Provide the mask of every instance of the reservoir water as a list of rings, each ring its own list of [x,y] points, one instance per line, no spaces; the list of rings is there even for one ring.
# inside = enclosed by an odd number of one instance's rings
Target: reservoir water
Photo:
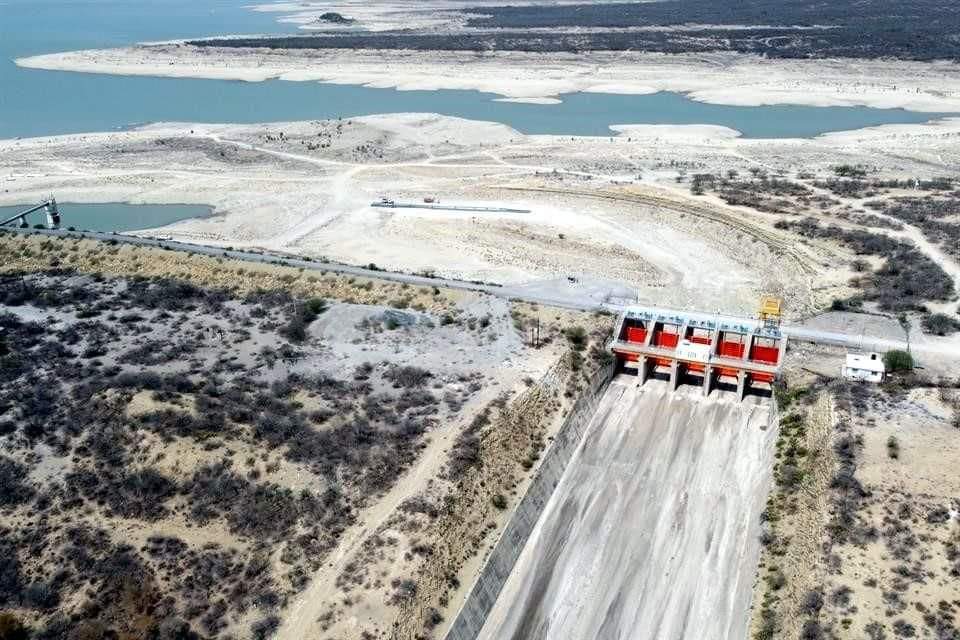
[[[181,220],[204,217],[212,214],[212,208],[207,206],[182,204],[162,205],[136,205],[116,203],[90,204],[58,203],[62,219],[62,228],[73,228],[79,230],[110,232],[124,232],[161,227]],[[4,220],[20,212],[33,206],[33,204],[12,206],[0,206],[0,220]],[[43,224],[45,219],[44,211],[39,211],[28,216],[28,225]]]
[[[711,124],[732,127],[748,137],[811,137],[827,131],[847,130],[882,124],[923,122],[946,115],[861,107],[729,106],[701,103],[671,92],[648,95],[576,94],[562,96],[562,105],[542,105],[495,102],[495,95],[472,91],[404,91],[304,82],[271,81],[259,83],[194,79],[129,77],[22,69],[13,64],[14,58],[51,52],[122,46],[138,42],[242,33],[290,33],[295,26],[276,22],[276,14],[250,11],[245,0],[166,0],[157,3],[140,0],[0,0],[0,139],[119,129],[155,121],[184,121],[242,123],[331,118],[397,112],[429,112],[504,123],[526,134],[611,135],[610,124]]]

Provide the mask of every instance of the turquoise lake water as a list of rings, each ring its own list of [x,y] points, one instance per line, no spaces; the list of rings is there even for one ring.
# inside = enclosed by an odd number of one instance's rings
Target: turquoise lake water
[[[62,219],[62,228],[66,229],[71,227],[78,230],[109,232],[115,231],[122,232],[161,227],[181,220],[204,217],[212,214],[212,208],[201,205],[176,204],[168,205],[135,205],[116,203],[90,204],[57,203]],[[0,206],[0,220],[4,220],[34,205],[26,204],[14,206]],[[45,214],[42,210],[29,215],[27,219],[30,226],[45,223]]]
[[[810,137],[826,132],[892,123],[924,122],[943,115],[853,107],[818,107],[782,106],[742,107],[703,104],[674,93],[635,96],[603,94],[566,94],[561,105],[539,105],[493,102],[494,95],[471,91],[400,91],[359,87],[276,81],[253,83],[213,80],[128,77],[21,69],[12,63],[14,58],[50,52],[129,45],[135,42],[243,33],[291,33],[296,27],[275,22],[277,15],[246,10],[247,0],[0,0],[0,138],[22,137],[119,129],[155,121],[231,122],[240,123],[331,118],[406,111],[427,112],[501,122],[527,134],[610,135],[610,124],[714,124],[735,128],[748,137]]]

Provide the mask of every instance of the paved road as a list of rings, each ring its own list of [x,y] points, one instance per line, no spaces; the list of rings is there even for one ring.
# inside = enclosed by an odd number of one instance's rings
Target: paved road
[[[375,278],[418,286],[433,286],[481,292],[508,299],[516,299],[537,304],[584,311],[608,311],[617,313],[624,307],[621,303],[609,301],[609,293],[615,285],[608,286],[583,284],[571,286],[567,292],[553,295],[544,293],[544,287],[537,287],[535,291],[520,285],[501,285],[378,270],[339,263],[307,260],[277,253],[230,250],[220,247],[153,238],[111,233],[37,229],[21,229],[8,227],[7,230],[18,233],[47,235],[61,237],[81,237],[105,241],[116,241],[134,245],[154,247],[265,264],[281,264],[311,270],[332,272],[355,276]],[[785,325],[782,330],[792,340],[852,348],[882,351],[907,347],[905,342],[858,334],[828,332],[796,325]],[[915,344],[910,347],[915,351],[928,351],[943,354],[944,350],[957,350],[954,345]]]

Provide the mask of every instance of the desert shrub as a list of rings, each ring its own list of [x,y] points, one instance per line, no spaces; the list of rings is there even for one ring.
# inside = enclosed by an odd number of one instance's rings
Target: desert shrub
[[[407,365],[403,366],[391,366],[384,374],[384,378],[393,383],[394,387],[399,388],[405,388],[422,387],[432,375],[429,371],[412,365]]]
[[[200,619],[200,624],[206,632],[212,635],[216,635],[228,625],[223,619],[229,609],[225,601],[221,598],[214,601]]]
[[[933,509],[927,514],[926,519],[927,522],[933,524],[942,524],[948,522],[951,518],[949,509],[941,506]]]
[[[418,408],[416,415],[424,416],[433,414],[437,412],[438,399],[430,392],[423,389],[405,389],[396,400],[396,410],[401,413],[405,412],[412,408]]]
[[[888,457],[892,459],[898,459],[900,454],[899,442],[895,436],[891,435],[888,439],[886,445],[887,449]]]
[[[781,465],[777,477],[777,484],[784,490],[788,492],[792,492],[797,490],[801,484],[804,478],[804,472],[796,465],[787,463]]]
[[[202,524],[219,515],[231,504],[235,504],[242,493],[248,489],[248,482],[231,471],[227,463],[220,463],[201,467],[195,471],[193,477],[182,489],[189,494],[190,516]]]
[[[144,414],[140,416],[141,425],[166,439],[173,436],[188,437],[198,441],[202,441],[226,435],[231,432],[226,423],[224,413],[220,410],[219,405],[208,405],[201,395],[197,400],[199,414],[195,416],[187,412],[170,409],[166,409]],[[241,408],[235,406],[231,408],[236,412]]]
[[[826,637],[825,632],[820,622],[816,620],[806,620],[802,626],[800,634],[800,640],[820,640]]]
[[[243,535],[257,536],[257,538],[280,539],[291,529],[298,519],[299,511],[292,491],[272,483],[261,483],[243,493],[240,500],[233,505],[228,517],[232,529]]]
[[[506,497],[504,495],[497,493],[499,494],[494,495],[491,500],[493,505],[499,510],[503,510],[507,508],[508,504]]]
[[[353,375],[354,380],[359,381],[363,381],[368,380],[374,368],[372,364],[369,361],[355,367]]]
[[[827,528],[836,543],[853,542],[861,542],[876,535],[868,529],[859,525],[856,514],[862,504],[862,500],[870,495],[856,477],[856,457],[862,445],[862,439],[848,434],[837,439],[833,447],[834,452],[839,461],[838,468],[831,481],[830,488],[834,490],[832,498],[833,505],[832,516]]]
[[[885,209],[886,214],[919,227],[928,239],[942,246],[948,254],[955,258],[960,257],[960,247],[957,242],[960,237],[960,225],[950,219],[956,214],[958,194],[954,193],[949,198],[931,197],[902,197],[886,204]]]
[[[792,204],[785,196],[801,197],[810,195],[810,190],[806,186],[792,181],[769,177],[759,171],[753,172],[754,179],[738,180],[736,172],[732,177],[728,174],[727,178],[720,180],[719,185],[715,185],[718,195],[728,204],[736,206],[745,206],[761,211],[777,213],[785,211],[791,208]]]
[[[184,361],[201,346],[197,340],[184,340],[176,342],[153,340],[148,340],[142,345],[130,349],[119,356],[118,361],[127,364],[132,364],[144,366],[154,366],[176,361]]]
[[[173,495],[175,488],[174,483],[154,468],[144,468],[126,475],[120,487],[119,502],[111,505],[113,509],[125,517],[138,518],[150,520],[162,517],[166,511],[163,505],[164,501]]]
[[[305,310],[315,318],[327,310],[327,301],[321,298],[311,298],[304,303]]]
[[[108,506],[112,512],[123,517],[156,520],[166,515],[165,501],[174,495],[175,484],[151,467],[125,474],[121,471],[122,465],[110,465],[95,471],[90,469],[78,469],[69,474],[66,479],[72,489],[89,499]]]
[[[886,640],[886,633],[883,624],[875,621],[870,621],[864,628],[865,631],[869,640]]]
[[[585,329],[580,326],[575,326],[564,329],[564,334],[571,346],[576,351],[582,351],[585,347],[588,341],[588,337]]]
[[[224,301],[228,298],[228,294],[221,290],[203,289],[186,281],[169,278],[131,278],[127,283],[126,290],[119,296],[133,305],[147,309],[159,309],[169,311],[191,311],[202,305],[209,310],[214,311],[221,309]]]
[[[816,187],[826,189],[839,196],[854,198],[862,198],[875,195],[877,194],[877,185],[869,181],[858,179],[851,179],[832,178],[825,180],[820,180],[813,183]]]
[[[27,477],[27,468],[22,464],[5,456],[0,455],[0,507],[14,507],[30,500],[34,494],[34,490],[24,481]]]
[[[699,174],[694,174],[694,175],[691,181],[690,192],[694,195],[703,195],[705,186],[713,186],[716,177],[711,174]]]
[[[845,585],[842,585],[833,591],[830,596],[830,601],[832,605],[839,607],[848,607],[851,602],[851,595],[853,592],[851,588]]]
[[[843,164],[833,167],[834,172],[838,177],[853,178],[864,178],[866,175],[866,171],[862,166],[856,165]]]
[[[405,513],[412,514],[423,514],[427,516],[433,520],[439,516],[439,511],[436,505],[426,497],[421,495],[408,498],[399,505],[399,510]]]
[[[765,577],[767,584],[771,591],[778,591],[786,585],[787,581],[786,577],[782,570],[778,567],[772,567]]]
[[[415,597],[418,591],[417,583],[413,580],[409,579],[394,579],[390,584],[395,589],[389,600],[390,604],[398,605]]]
[[[953,281],[940,266],[909,243],[895,238],[858,229],[844,229],[835,225],[821,226],[815,218],[808,217],[798,221],[779,221],[774,225],[778,228],[792,230],[806,237],[836,240],[858,254],[882,256],[886,260],[876,271],[857,280],[859,286],[864,289],[864,299],[875,302],[885,311],[924,311],[924,300],[950,301],[954,294]]]
[[[433,629],[443,622],[444,619],[440,611],[433,607],[431,607],[427,610],[424,625],[426,629]]]
[[[952,315],[941,313],[935,313],[924,316],[921,323],[923,330],[927,333],[942,336],[950,335],[960,330],[960,319]]]
[[[191,518],[203,523],[217,517],[225,518],[231,530],[240,535],[252,537],[262,540],[278,540],[286,537],[303,514],[319,520],[327,506],[337,508],[337,499],[320,501],[310,492],[305,490],[298,497],[290,490],[269,482],[253,483],[232,471],[226,462],[199,468],[183,488],[189,499]]]
[[[280,620],[278,616],[272,615],[255,622],[251,625],[251,635],[254,640],[264,640],[269,637],[279,628]]]
[[[824,594],[822,589],[814,589],[807,592],[803,598],[800,609],[802,613],[812,616],[818,614],[824,605]]]
[[[313,298],[306,301],[302,304],[296,304],[292,305],[292,309],[286,325],[279,332],[292,342],[299,343],[304,342],[307,338],[307,328],[317,317],[327,309],[326,301],[320,298]]]
[[[10,613],[0,612],[0,640],[29,640],[31,634],[30,629],[21,622],[19,618]]]
[[[830,484],[831,488],[840,490],[860,497],[864,497],[868,494],[854,474],[854,469],[844,465],[834,476]]]
[[[833,311],[857,311],[862,310],[864,299],[860,296],[852,296],[848,298],[835,298],[831,301],[830,310]]]
[[[256,421],[254,428],[254,436],[269,443],[273,447],[279,446],[293,439],[299,434],[303,433],[307,428],[302,416],[296,413],[284,413],[269,411],[262,414]]]
[[[776,380],[773,385],[773,392],[779,412],[784,413],[789,407],[809,394],[810,388],[802,386],[789,387],[787,380],[781,377]],[[799,414],[792,414],[784,419],[794,420],[799,423],[803,420]]]
[[[14,547],[7,543],[0,542],[0,607],[16,603],[20,596],[22,587],[19,558]]]
[[[916,636],[916,630],[914,626],[902,619],[899,619],[893,622],[893,631],[896,636],[904,638],[911,638]]]
[[[482,411],[475,416],[470,425],[459,434],[449,454],[446,473],[448,478],[455,480],[461,477],[466,470],[481,463],[480,453],[481,447],[481,431],[489,424],[491,411],[489,407],[485,407]]]
[[[307,331],[308,323],[305,318],[303,312],[296,311],[291,314],[287,324],[279,332],[292,342],[301,343],[307,339]]]
[[[159,624],[157,630],[157,640],[199,640],[199,636],[192,631],[189,623],[175,616],[164,618]]]
[[[269,570],[270,562],[263,554],[255,553],[245,561],[238,557],[236,549],[221,547],[215,544],[209,544],[199,551],[189,551],[173,565],[176,569],[178,585],[184,599],[188,604],[184,611],[185,615],[192,619],[201,618],[200,623],[217,624],[226,611],[220,603],[211,600],[211,594],[223,593],[222,603],[235,612],[246,613],[251,607],[260,607],[267,610],[276,606],[278,600],[273,579]]]
[[[363,411],[368,419],[384,422],[396,422],[398,418],[397,410],[393,408],[394,397],[387,393],[371,394],[363,399]],[[422,393],[430,393],[422,390],[408,390],[404,393],[408,393],[415,395]],[[414,403],[407,406],[415,406],[415,401]]]
[[[38,610],[48,610],[57,606],[60,601],[60,595],[56,587],[53,583],[43,582],[34,582],[27,586],[22,595],[22,603],[25,607]]]
[[[613,354],[602,346],[600,345],[593,345],[590,350],[590,358],[596,363],[598,367],[602,368],[612,364],[614,360]]]
[[[760,615],[760,623],[757,631],[754,636],[754,640],[775,640],[779,625],[776,611],[772,608],[768,606],[764,606],[761,610]]]
[[[909,371],[913,369],[914,365],[913,357],[909,352],[901,350],[892,350],[885,353],[883,360],[887,372],[894,372]]]

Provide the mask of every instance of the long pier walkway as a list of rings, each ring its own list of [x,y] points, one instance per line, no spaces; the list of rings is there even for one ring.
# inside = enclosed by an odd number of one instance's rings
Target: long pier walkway
[[[477,206],[461,205],[445,205],[437,203],[414,203],[388,202],[379,201],[381,202],[374,202],[369,206],[380,208],[425,209],[470,212],[493,213],[531,213],[530,209],[523,209],[500,207]]]

